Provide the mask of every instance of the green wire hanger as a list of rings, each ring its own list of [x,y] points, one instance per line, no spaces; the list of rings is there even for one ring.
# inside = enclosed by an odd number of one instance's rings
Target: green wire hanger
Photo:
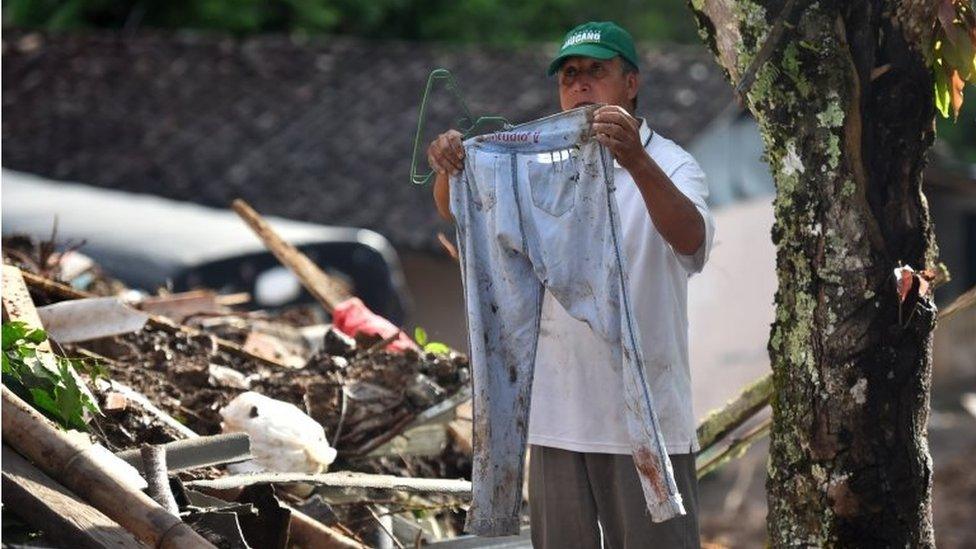
[[[417,174],[418,158],[418,153],[420,149],[422,134],[426,118],[426,108],[434,82],[438,80],[446,80],[446,86],[453,94],[462,108],[464,116],[457,121],[458,127],[462,134],[462,139],[466,139],[489,124],[501,124],[504,129],[512,125],[504,118],[499,116],[484,116],[474,119],[463,97],[451,72],[443,68],[437,68],[429,74],[421,102],[417,130],[414,142],[410,173],[411,184],[423,185],[428,183],[434,174],[433,170],[425,174]]]

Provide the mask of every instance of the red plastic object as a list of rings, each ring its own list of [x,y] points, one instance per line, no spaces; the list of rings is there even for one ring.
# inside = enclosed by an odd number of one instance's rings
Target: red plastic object
[[[371,335],[377,335],[385,339],[390,337],[399,332],[399,336],[385,348],[391,351],[403,351],[409,349],[420,351],[418,346],[404,333],[396,326],[386,319],[374,313],[358,298],[352,297],[335,306],[332,314],[334,327],[351,337],[359,333],[365,333]]]

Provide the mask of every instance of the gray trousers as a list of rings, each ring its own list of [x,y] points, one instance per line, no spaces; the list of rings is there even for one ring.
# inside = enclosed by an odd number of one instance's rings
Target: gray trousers
[[[601,528],[607,549],[636,549],[640,548],[673,549],[700,548],[698,524],[698,488],[694,453],[669,455],[677,485],[687,514],[654,524],[648,515],[633,459],[630,455],[575,452],[556,448],[530,445],[529,484],[529,499],[532,543],[535,549],[601,548]]]

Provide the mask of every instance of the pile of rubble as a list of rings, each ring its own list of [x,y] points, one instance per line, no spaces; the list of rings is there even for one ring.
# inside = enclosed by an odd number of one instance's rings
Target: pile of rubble
[[[53,343],[52,354],[95,361],[106,374],[92,379],[81,373],[102,411],[88,418],[90,441],[117,459],[104,469],[121,468],[120,458],[140,472],[129,478],[129,488],[148,489],[151,496],[209,542],[219,547],[357,546],[420,544],[458,535],[470,487],[470,436],[456,426],[456,409],[469,399],[469,367],[466,356],[453,351],[426,352],[398,329],[393,333],[348,330],[318,321],[322,317],[309,306],[271,313],[243,311],[247,296],[219,296],[209,290],[137,297],[90,262],[65,276],[68,264],[78,264],[79,252],[58,253],[51,244],[15,238],[4,240],[4,319],[44,324]],[[7,412],[25,403],[4,388],[4,458],[15,449],[58,483],[79,491],[8,437]],[[127,511],[99,509],[143,542],[159,543],[162,538],[133,530],[114,514]],[[32,526],[57,541],[61,521],[49,516]],[[20,284],[30,293],[27,299],[11,290]],[[4,469],[4,483],[19,481]],[[46,506],[25,491],[33,506]],[[26,513],[25,523],[45,515]]]

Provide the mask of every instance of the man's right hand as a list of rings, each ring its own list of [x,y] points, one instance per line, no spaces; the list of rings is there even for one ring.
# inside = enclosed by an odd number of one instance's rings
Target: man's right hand
[[[464,154],[462,143],[462,134],[455,130],[450,130],[439,135],[429,146],[427,150],[427,157],[429,165],[437,174],[452,175],[463,170]]]

